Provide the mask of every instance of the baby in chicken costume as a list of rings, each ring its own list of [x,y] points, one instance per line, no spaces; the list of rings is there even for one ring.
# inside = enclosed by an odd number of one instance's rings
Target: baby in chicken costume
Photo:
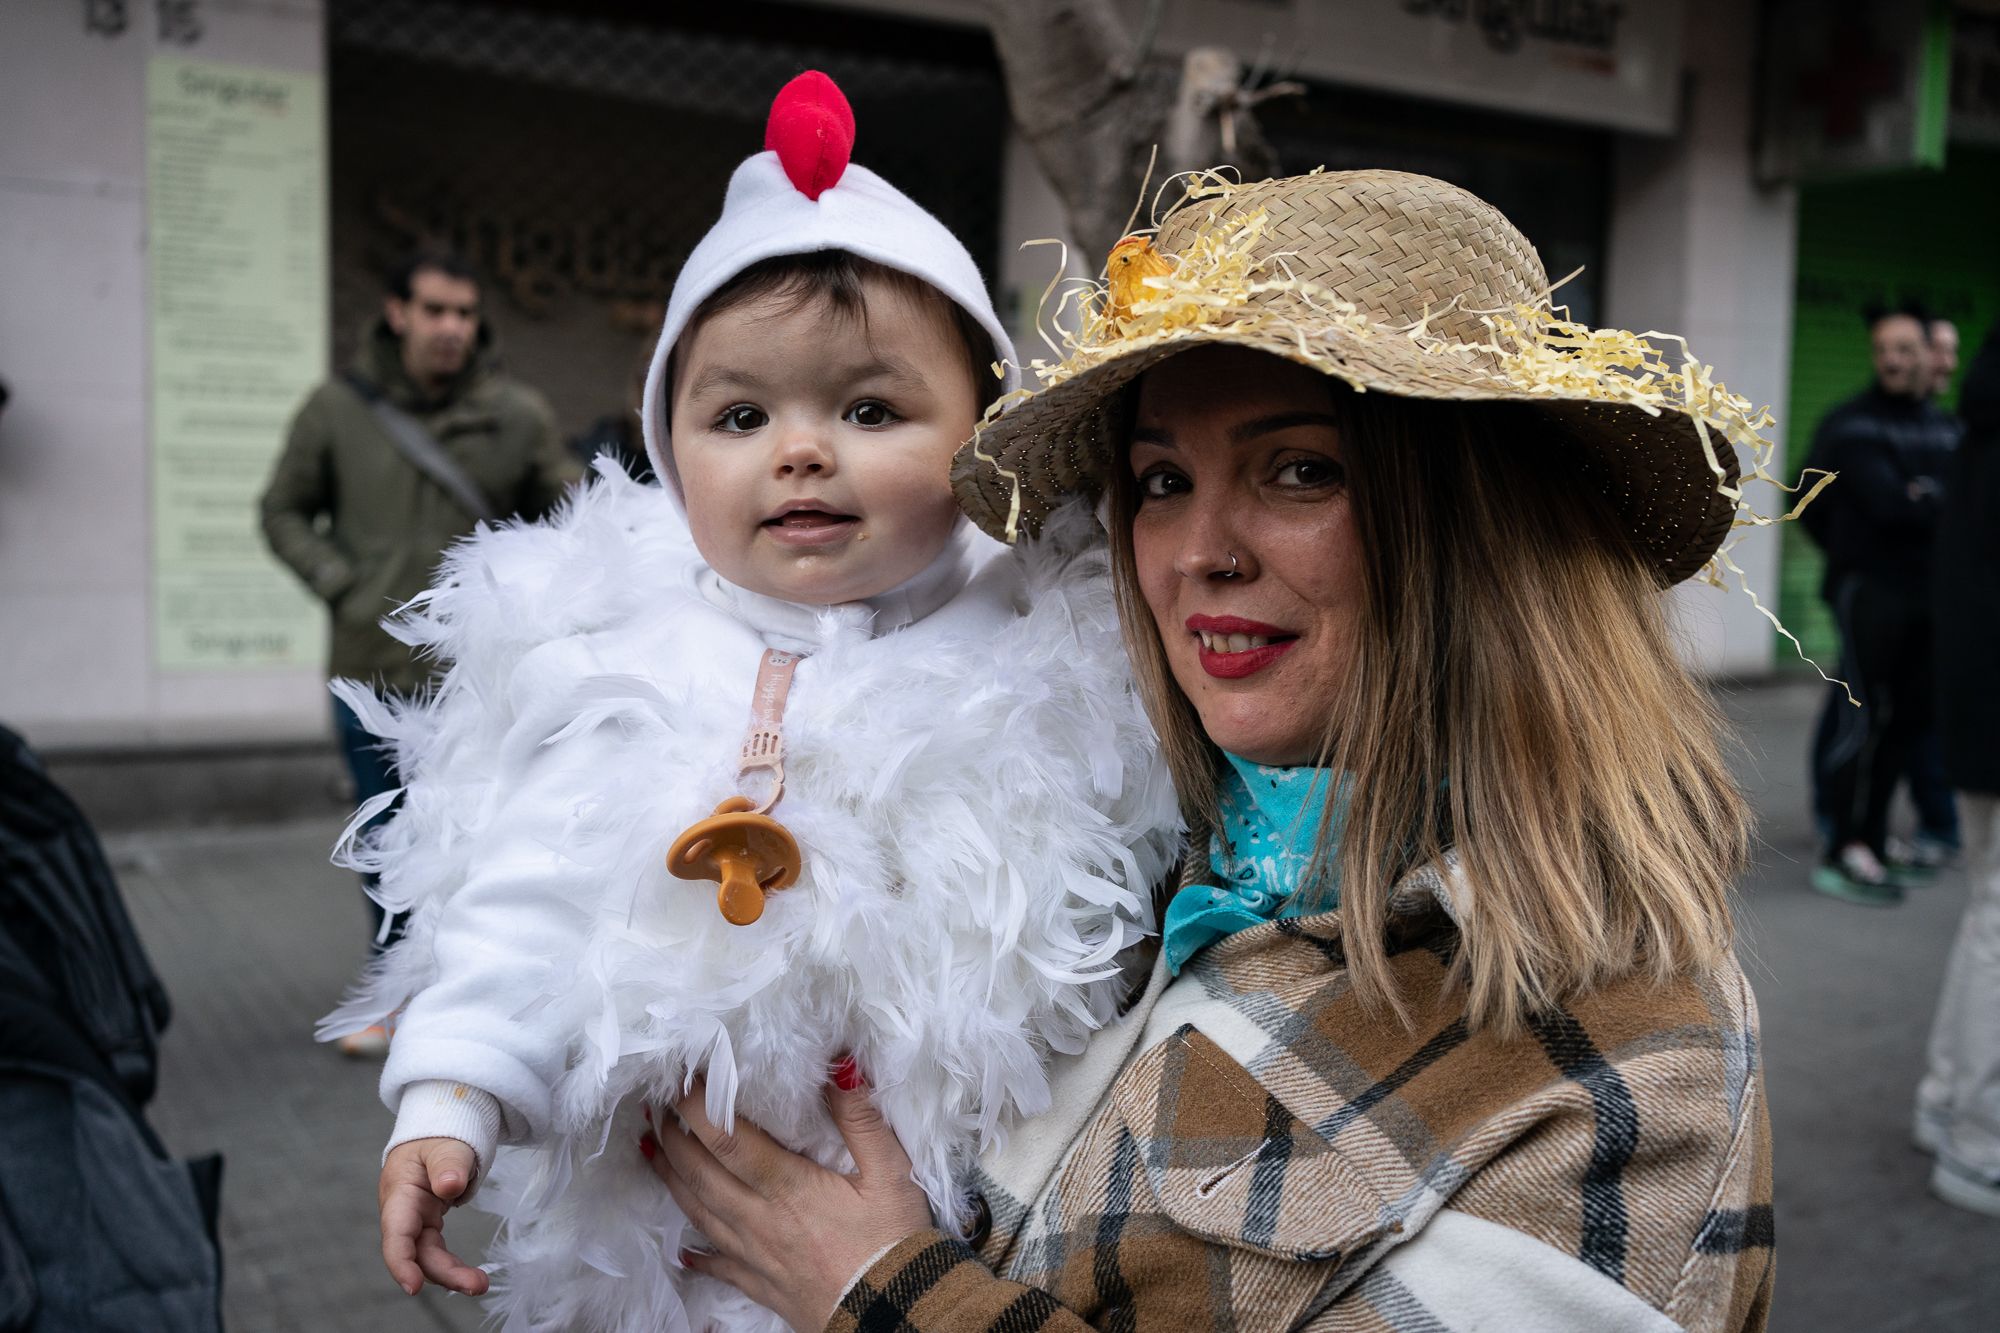
[[[878,176],[846,161],[854,126],[844,98],[822,74],[804,74],[779,94],[763,151],[736,169],[719,219],[679,275],[645,391],[642,428],[661,487],[636,485],[611,468],[547,524],[485,529],[450,553],[436,586],[399,614],[401,635],[449,667],[432,698],[397,704],[343,682],[338,691],[392,748],[407,782],[392,820],[345,843],[350,863],[379,873],[383,905],[412,912],[408,931],[322,1030],[329,1037],[398,1014],[381,1092],[397,1117],[383,1172],[385,1256],[406,1290],[451,1268],[439,1233],[446,1206],[471,1196],[505,1219],[487,1267],[504,1329],[777,1329],[777,1317],[676,1258],[700,1240],[635,1151],[643,1114],[704,1079],[710,1117],[742,1116],[828,1166],[846,1165],[823,1095],[832,1066],[851,1054],[943,1225],[965,1224],[961,1170],[1014,1116],[1046,1106],[1045,1056],[1075,1049],[1118,1003],[1114,957],[1150,929],[1149,896],[1177,848],[1177,811],[1151,729],[1129,687],[1103,547],[1086,512],[1009,551],[957,516],[946,471],[1012,355],[972,258],[942,225]],[[358,812],[358,830],[393,797]]]

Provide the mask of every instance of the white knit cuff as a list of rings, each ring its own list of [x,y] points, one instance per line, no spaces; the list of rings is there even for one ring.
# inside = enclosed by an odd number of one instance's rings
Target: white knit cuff
[[[398,1103],[396,1124],[383,1156],[400,1144],[421,1138],[442,1137],[455,1139],[470,1146],[475,1157],[474,1178],[457,1203],[469,1202],[491,1164],[502,1132],[502,1109],[497,1097],[474,1087],[448,1080],[421,1080],[406,1085]]]

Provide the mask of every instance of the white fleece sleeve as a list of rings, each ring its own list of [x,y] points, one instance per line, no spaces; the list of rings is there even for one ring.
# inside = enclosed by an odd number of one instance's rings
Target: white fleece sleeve
[[[577,826],[601,777],[606,740],[589,732],[539,750],[517,775],[495,774],[514,789],[489,821],[466,881],[441,903],[429,942],[434,954],[435,977],[398,1016],[380,1086],[383,1101],[398,1114],[398,1134],[442,1124],[448,1112],[459,1127],[481,1135],[488,1118],[482,1109],[444,1105],[455,1084],[484,1093],[497,1103],[495,1142],[535,1142],[549,1132],[553,1089],[579,1032],[560,999],[570,990],[607,876],[580,852]],[[469,1142],[490,1166],[493,1145],[446,1128],[434,1131]],[[404,1103],[429,1084],[445,1084],[445,1095],[427,1086],[406,1111]]]
[[[402,1090],[395,1126],[383,1156],[404,1142],[435,1137],[456,1139],[471,1148],[476,1159],[472,1187],[459,1201],[468,1201],[493,1161],[499,1140],[502,1118],[500,1103],[490,1094],[464,1084],[441,1080],[425,1080],[409,1084]]]

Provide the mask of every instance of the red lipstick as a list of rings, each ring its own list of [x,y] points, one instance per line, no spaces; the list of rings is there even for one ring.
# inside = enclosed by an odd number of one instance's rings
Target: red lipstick
[[[1191,632],[1217,634],[1242,634],[1251,636],[1297,638],[1296,634],[1284,628],[1233,616],[1219,616],[1195,615],[1188,618],[1184,626]]]
[[[1204,671],[1212,677],[1222,679],[1242,679],[1265,669],[1288,652],[1297,642],[1297,635],[1283,628],[1238,617],[1197,615],[1187,619],[1186,628],[1196,638],[1198,660]],[[1274,641],[1230,651],[1226,643],[1227,636],[1241,636]]]

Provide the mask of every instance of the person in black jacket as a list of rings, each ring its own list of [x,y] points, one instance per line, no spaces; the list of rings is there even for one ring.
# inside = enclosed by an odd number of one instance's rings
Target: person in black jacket
[[[1948,467],[1958,441],[1958,424],[1930,400],[1933,370],[1928,342],[1930,317],[1916,306],[1869,312],[1875,379],[1867,390],[1830,411],[1817,430],[1806,466],[1838,473],[1840,477],[1803,516],[1827,556],[1822,593],[1835,615],[1842,641],[1842,673],[1862,707],[1832,701],[1815,746],[1815,773],[1827,839],[1824,860],[1811,874],[1814,888],[1851,901],[1887,905],[1901,900],[1900,874],[1888,864],[1887,815],[1896,783],[1908,770],[1931,717],[1930,586],[1931,550]]]
[[[1929,1047],[1926,1075],[1918,1089],[1914,1136],[1920,1146],[1938,1154],[1931,1189],[1950,1203],[2000,1217],[2000,693],[1994,686],[2000,675],[2000,324],[1996,326],[1967,370],[1960,405],[1965,431],[1939,527],[1935,563],[1935,625],[1937,708],[1947,776],[1959,795],[1970,895],[1946,973]]]

